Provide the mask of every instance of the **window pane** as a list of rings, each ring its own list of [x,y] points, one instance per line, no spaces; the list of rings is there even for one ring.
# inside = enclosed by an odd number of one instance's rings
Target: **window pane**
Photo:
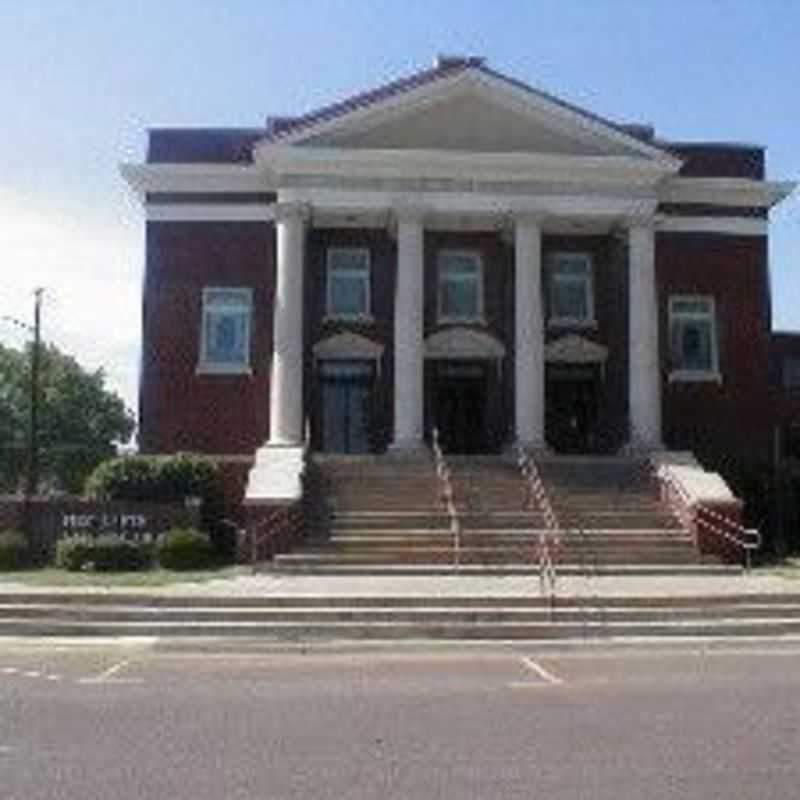
[[[552,317],[579,320],[585,320],[588,316],[587,286],[584,281],[578,282],[557,280],[553,285],[552,300],[553,307],[551,311]]]
[[[330,268],[335,271],[346,270],[353,270],[366,273],[368,269],[368,254],[366,250],[352,248],[354,249],[334,249],[330,251],[329,260]]]
[[[207,290],[204,296],[206,307],[220,309],[226,308],[237,309],[248,309],[250,305],[250,292],[246,289],[231,289],[222,288]]]
[[[467,253],[445,253],[441,255],[440,265],[440,274],[445,278],[455,277],[475,278],[478,270],[478,265],[474,256]]]
[[[673,313],[680,314],[697,314],[706,315],[711,313],[711,301],[707,298],[673,298],[671,302],[671,309]]]
[[[712,334],[710,320],[682,320],[677,323],[678,368],[688,370],[709,371],[713,368],[712,357]]]
[[[368,312],[367,297],[367,288],[365,276],[354,277],[335,274],[330,277],[330,307],[329,312],[335,314],[359,314]]]
[[[209,311],[206,315],[206,360],[213,363],[230,364],[247,364],[247,344],[246,340],[247,324],[247,315],[239,312],[227,312]]]
[[[450,317],[477,317],[477,285],[475,280],[453,280],[443,279],[440,286],[441,298],[441,311],[443,316]]]

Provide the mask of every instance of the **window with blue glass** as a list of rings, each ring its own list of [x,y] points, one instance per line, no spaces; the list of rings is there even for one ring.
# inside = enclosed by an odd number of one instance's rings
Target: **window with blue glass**
[[[367,248],[343,248],[329,248],[327,252],[327,316],[349,318],[370,316],[370,254]]]
[[[248,371],[250,366],[250,338],[252,307],[252,290],[244,288],[206,288],[203,292],[203,308],[200,369],[206,371],[231,372]]]
[[[472,251],[443,250],[438,255],[438,317],[440,322],[483,322],[483,285],[482,264],[479,253]]]
[[[719,371],[715,307],[714,298],[710,296],[671,296],[669,303],[670,345],[673,370],[671,376],[672,380],[680,379],[689,380],[701,378],[718,377]]]

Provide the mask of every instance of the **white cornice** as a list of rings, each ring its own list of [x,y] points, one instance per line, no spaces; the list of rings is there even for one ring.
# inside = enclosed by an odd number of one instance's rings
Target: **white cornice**
[[[268,177],[263,171],[250,164],[245,165],[233,164],[157,164],[123,163],[120,168],[122,175],[134,191],[142,197],[148,193],[165,192],[197,193],[212,192],[266,192],[271,190]]]
[[[659,201],[666,203],[693,203],[728,206],[744,206],[770,208],[789,196],[794,190],[797,184],[789,181],[778,182],[741,178],[694,178],[675,177],[665,180],[659,187],[658,191]]]
[[[145,206],[146,220],[156,222],[171,222],[212,221],[221,222],[246,221],[269,222],[274,221],[274,214],[273,207],[261,204],[245,203],[162,203],[150,203]]]
[[[453,151],[404,149],[364,149],[297,147],[276,144],[259,147],[255,161],[279,184],[281,175],[317,175],[361,177],[404,177],[512,181],[528,181],[535,180],[590,183],[597,182],[653,186],[670,173],[663,165],[639,157],[619,156],[573,156],[531,153],[484,153]]]
[[[681,233],[710,233],[731,235],[764,236],[768,233],[768,220],[759,218],[707,216],[703,217],[675,216],[659,215],[656,219],[657,231]]]

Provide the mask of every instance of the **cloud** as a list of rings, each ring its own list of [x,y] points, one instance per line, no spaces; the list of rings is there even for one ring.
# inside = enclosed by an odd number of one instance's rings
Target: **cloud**
[[[18,195],[0,192],[0,302],[0,317],[7,315],[28,322],[32,321],[33,291],[37,286],[45,289],[42,316],[43,337],[75,357],[86,369],[105,369],[109,388],[120,394],[130,408],[135,408],[137,394],[142,249],[141,228],[122,218],[108,222],[83,210],[35,206]],[[25,333],[18,326],[0,322],[0,341],[20,345],[25,339]]]

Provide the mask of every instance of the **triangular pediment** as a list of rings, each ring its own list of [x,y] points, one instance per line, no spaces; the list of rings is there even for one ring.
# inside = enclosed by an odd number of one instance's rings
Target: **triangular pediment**
[[[427,82],[422,86],[383,94],[379,91],[294,120],[287,133],[278,137],[282,143],[306,147],[381,150],[451,151],[493,153],[524,153],[553,155],[638,157],[671,163],[674,159],[661,148],[632,134],[630,130],[483,67],[474,67],[451,76]]]
[[[545,113],[534,114],[528,109],[512,108],[483,92],[465,91],[425,105],[391,114],[388,118],[325,133],[305,141],[310,146],[374,149],[444,150],[467,152],[510,152],[591,156],[614,155],[632,155],[631,148],[596,134],[590,135],[584,130],[571,130]]]

